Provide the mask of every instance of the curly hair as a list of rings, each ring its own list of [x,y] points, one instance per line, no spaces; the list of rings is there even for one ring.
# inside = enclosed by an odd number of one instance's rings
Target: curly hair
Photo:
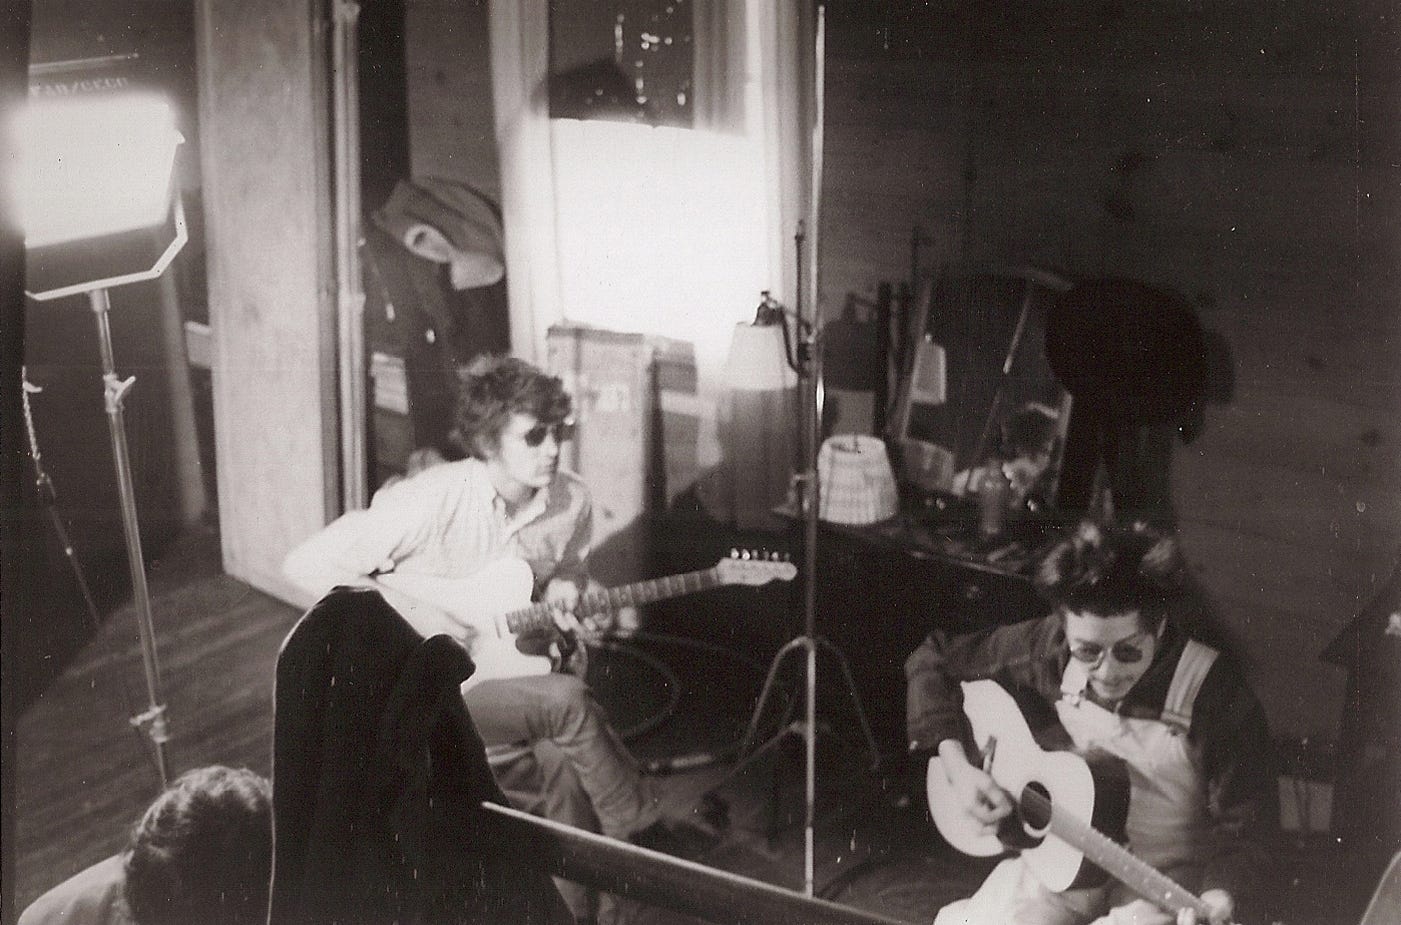
[[[1034,581],[1038,590],[1057,610],[1086,612],[1105,617],[1138,611],[1141,623],[1148,628],[1170,612],[1171,606],[1186,589],[1186,570],[1176,539],[1142,523],[1105,526],[1084,520],[1069,537],[1052,548],[1041,561]]]
[[[180,776],[156,799],[133,829],[124,865],[126,901],[139,925],[184,925],[195,921],[208,925],[250,925],[266,921],[272,853],[271,787],[266,779],[246,769],[211,766],[192,770]]]
[[[530,414],[542,423],[551,424],[565,421],[572,413],[572,402],[560,378],[547,374],[526,361],[511,356],[489,355],[478,358],[464,370],[459,390],[452,439],[467,455],[483,460],[499,447],[500,436],[513,414]]]

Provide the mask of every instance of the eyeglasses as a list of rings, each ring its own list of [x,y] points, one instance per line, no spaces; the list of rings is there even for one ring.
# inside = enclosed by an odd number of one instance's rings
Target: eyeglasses
[[[550,424],[538,423],[522,434],[522,439],[528,448],[537,448],[542,444],[547,434],[552,434],[557,445],[573,438],[575,425],[573,421],[563,421]]]
[[[1078,643],[1070,647],[1070,655],[1077,660],[1094,668],[1099,666],[1107,654],[1120,664],[1133,664],[1142,660],[1146,654],[1145,648],[1147,643],[1135,643],[1128,640],[1122,640],[1107,648],[1100,643],[1086,642]]]

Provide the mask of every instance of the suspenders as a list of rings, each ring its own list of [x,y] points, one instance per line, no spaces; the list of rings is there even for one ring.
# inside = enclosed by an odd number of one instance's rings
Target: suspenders
[[[1176,667],[1173,679],[1168,690],[1160,720],[1184,734],[1190,731],[1194,701],[1208,672],[1218,656],[1217,651],[1195,640],[1188,640]]]

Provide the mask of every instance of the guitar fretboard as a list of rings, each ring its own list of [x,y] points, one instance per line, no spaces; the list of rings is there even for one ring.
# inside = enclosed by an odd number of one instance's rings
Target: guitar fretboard
[[[658,578],[607,589],[588,592],[581,595],[575,613],[581,616],[627,606],[636,606],[707,590],[721,585],[718,567],[710,568]],[[555,625],[549,602],[542,602],[507,613],[501,617],[510,631],[517,634],[546,630]]]
[[[1036,805],[1040,813],[1049,813],[1050,832],[1079,849],[1087,858],[1150,901],[1171,912],[1184,908],[1194,908],[1203,922],[1210,911],[1195,895],[1076,816],[1060,811],[1042,793],[1029,789],[1023,792],[1022,801]]]

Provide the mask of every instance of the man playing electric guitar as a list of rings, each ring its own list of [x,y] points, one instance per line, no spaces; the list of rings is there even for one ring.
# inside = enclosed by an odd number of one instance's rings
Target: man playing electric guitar
[[[563,635],[604,630],[609,614],[576,619],[574,609],[585,583],[591,516],[590,496],[581,479],[559,467],[560,444],[567,438],[572,402],[559,380],[514,357],[486,357],[467,369],[457,402],[455,436],[469,458],[434,465],[378,492],[368,509],[348,513],[293,550],[284,563],[284,573],[300,587],[320,596],[339,584],[372,584],[424,637],[446,632],[471,648],[474,635],[482,632],[433,596],[438,583],[465,577],[507,557],[527,562],[539,597],[553,603],[554,622]],[[516,758],[492,767],[504,791],[519,805],[565,823],[670,853],[683,853],[687,843],[661,814],[657,797],[578,673],[562,671],[518,677],[496,677],[463,686],[468,711],[488,748],[515,746]],[[583,893],[564,883],[561,889],[578,919],[592,917]]]
[[[1187,598],[1182,563],[1174,540],[1146,527],[1102,527],[1083,523],[1075,534],[1055,547],[1042,562],[1035,582],[1054,608],[1048,616],[953,639],[935,632],[906,662],[908,735],[912,752],[930,757],[930,779],[976,829],[993,836],[1013,811],[1025,805],[988,773],[995,755],[973,753],[964,747],[962,696],[990,678],[1051,708],[1079,753],[1117,757],[1128,771],[1127,849],[1199,897],[1190,907],[1163,909],[1120,882],[1049,890],[1022,855],[1002,861],[973,896],[941,909],[936,925],[1083,925],[1087,923],[1227,923],[1249,905],[1242,892],[1256,882],[1277,812],[1277,783],[1270,736],[1261,706],[1231,661],[1186,634],[1181,624]]]

